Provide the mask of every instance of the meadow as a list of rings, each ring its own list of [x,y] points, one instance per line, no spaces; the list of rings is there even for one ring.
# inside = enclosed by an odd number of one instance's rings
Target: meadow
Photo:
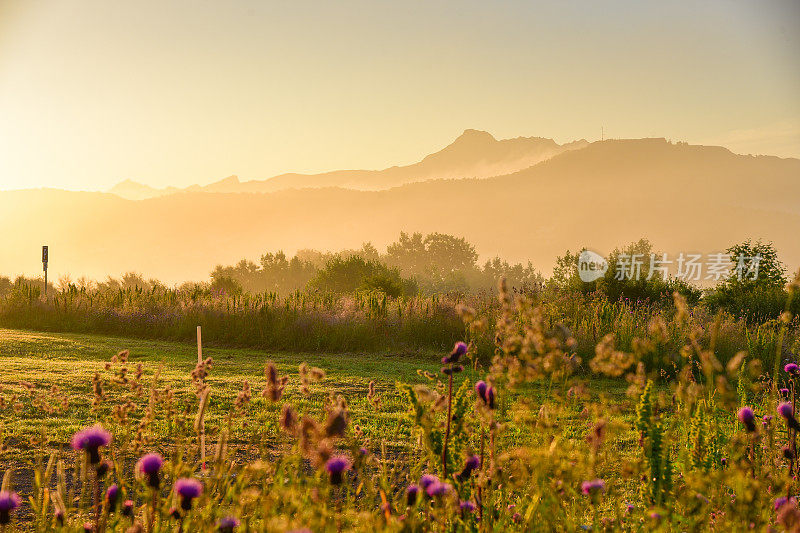
[[[546,531],[559,530],[658,531],[800,529],[800,510],[797,505],[795,387],[799,321],[788,312],[773,320],[757,322],[689,303],[677,292],[666,302],[609,301],[597,295],[524,293],[500,285],[499,292],[458,298],[372,299],[363,295],[341,299],[249,299],[132,291],[109,295],[60,293],[45,300],[18,290],[0,305],[0,340],[0,466],[4,473],[0,502],[0,525],[8,531]],[[203,325],[204,361],[198,362],[193,339],[197,323]]]

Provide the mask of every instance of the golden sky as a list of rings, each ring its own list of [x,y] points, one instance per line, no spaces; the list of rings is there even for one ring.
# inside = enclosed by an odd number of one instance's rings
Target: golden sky
[[[0,189],[39,187],[103,190],[126,178],[156,186],[202,184],[236,173],[243,179],[261,179],[287,171],[314,172],[343,168],[376,168],[413,162],[448,143],[467,127],[488,130],[498,138],[541,135],[562,142],[580,138],[598,140],[602,126],[610,137],[629,138],[654,136],[705,144],[722,144],[737,152],[800,157],[800,3],[795,0],[746,1],[742,0],[538,2],[505,0],[496,2],[393,2],[129,1],[0,0]]]

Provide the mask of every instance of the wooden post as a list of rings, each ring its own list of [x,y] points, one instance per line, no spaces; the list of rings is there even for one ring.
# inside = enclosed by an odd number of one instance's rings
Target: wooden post
[[[42,248],[42,259],[44,274],[44,295],[46,299],[47,293],[47,276],[49,255],[48,250],[49,252],[49,247],[45,244]]]
[[[197,350],[198,364],[202,363],[202,349],[201,330],[201,326],[197,325]]]
[[[204,421],[201,420],[200,435],[200,448],[201,464],[204,471],[206,466],[205,442],[205,438]],[[197,327],[197,350],[198,364],[201,364],[203,360],[202,355],[202,350],[201,327],[199,324]]]

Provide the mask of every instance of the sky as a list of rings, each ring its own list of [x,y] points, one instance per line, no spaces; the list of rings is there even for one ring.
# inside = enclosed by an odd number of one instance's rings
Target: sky
[[[468,127],[490,131],[495,137],[540,136],[563,142],[578,139],[621,138],[657,137],[730,147],[734,152],[800,157],[800,2],[721,0],[691,1],[451,2],[321,1],[317,2],[215,1],[0,0],[0,189],[53,187],[76,190],[106,190],[126,178],[159,187],[210,183],[235,173],[242,179],[263,179],[286,171],[315,172],[346,168],[377,168],[412,163],[447,144]]]

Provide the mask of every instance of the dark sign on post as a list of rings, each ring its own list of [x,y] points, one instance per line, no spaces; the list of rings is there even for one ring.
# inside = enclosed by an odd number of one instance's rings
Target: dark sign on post
[[[45,244],[42,248],[42,259],[44,274],[44,294],[46,297],[47,289],[47,278],[48,256],[48,246]]]

